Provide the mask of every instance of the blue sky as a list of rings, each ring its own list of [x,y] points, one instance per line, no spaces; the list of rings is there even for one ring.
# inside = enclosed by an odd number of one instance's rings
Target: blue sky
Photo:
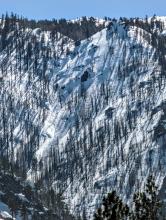
[[[5,13],[6,11],[10,12],[12,11],[16,13],[25,17],[38,19],[42,19],[46,18],[50,19],[55,18],[62,18],[71,19],[83,16],[87,16],[102,17],[106,16],[111,17],[115,17],[117,18],[121,16],[132,17],[137,17],[135,16],[144,17],[146,14],[151,17],[154,13],[158,15],[162,16],[166,15],[166,0],[0,0],[0,14]]]

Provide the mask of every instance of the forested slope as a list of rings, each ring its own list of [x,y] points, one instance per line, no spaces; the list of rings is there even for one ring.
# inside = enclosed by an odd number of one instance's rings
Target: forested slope
[[[165,167],[166,102],[165,98],[166,88],[165,58],[166,48],[165,26],[166,22],[165,17],[153,17],[149,19],[128,18],[99,20],[85,18],[81,20],[65,22],[64,26],[53,28],[56,22],[34,22],[12,16],[1,19],[0,80],[0,113],[1,117],[0,124],[0,142],[1,156],[7,159],[21,168],[24,175],[29,180],[33,182],[41,182],[46,186],[53,187],[56,193],[62,194],[74,215],[92,216],[94,211],[104,194],[115,188],[125,201],[129,201],[135,190],[143,186],[144,181],[151,172],[156,176],[156,181],[160,186],[163,193],[165,189]],[[72,30],[77,29],[78,22],[80,26],[77,37],[72,37]],[[83,25],[80,21],[86,21]]]

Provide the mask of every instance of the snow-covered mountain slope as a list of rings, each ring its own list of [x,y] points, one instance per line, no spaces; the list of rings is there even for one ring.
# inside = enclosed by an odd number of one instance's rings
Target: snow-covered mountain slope
[[[11,220],[32,219],[41,219],[41,218],[45,219],[48,214],[49,210],[45,207],[43,205],[41,201],[35,197],[35,190],[27,183],[29,182],[24,182],[19,178],[8,173],[4,173],[0,172],[0,219],[7,220]],[[38,218],[34,217],[38,216]]]
[[[134,191],[143,186],[147,176],[152,172],[156,177],[156,181],[164,193],[166,166],[165,156],[166,126],[166,82],[164,65],[165,61],[165,51],[161,49],[165,47],[164,24],[160,27],[159,19],[154,19],[152,28],[145,20],[144,25],[136,20],[132,21],[110,21],[107,27],[89,38],[77,43],[59,33],[44,32],[39,29],[32,30],[28,28],[24,30],[12,31],[7,35],[7,46],[0,54],[1,77],[0,104],[0,114],[2,118],[0,124],[1,152],[8,155],[11,161],[16,161],[24,170],[28,171],[27,178],[33,181],[40,179],[49,185],[53,185],[55,191],[63,194],[73,213],[77,215],[84,213],[91,220],[95,208],[101,202],[103,195],[115,188],[124,200],[129,201]],[[163,47],[159,46],[162,41]]]
[[[13,173],[10,172],[5,163],[5,171],[1,166],[0,177],[0,220],[25,220],[23,219],[32,220],[42,220],[40,219],[49,220],[72,220],[74,219],[68,211],[65,204],[62,199],[60,195],[57,195],[51,191],[47,190],[44,186],[40,187],[29,182],[17,176]],[[53,204],[49,207],[52,209],[48,209],[49,204]],[[54,207],[52,206],[54,203]]]

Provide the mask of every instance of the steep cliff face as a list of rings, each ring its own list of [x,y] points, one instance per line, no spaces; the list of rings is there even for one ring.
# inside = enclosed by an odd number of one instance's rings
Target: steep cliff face
[[[109,21],[106,28],[90,37],[77,43],[59,33],[46,32],[39,29],[23,29],[16,28],[7,35],[7,45],[5,49],[1,50],[0,57],[1,72],[0,79],[1,88],[0,93],[0,111],[1,119],[0,123],[1,153],[8,156],[11,161],[16,161],[24,170],[28,171],[27,178],[33,181],[43,180],[45,184],[52,185],[56,191],[62,193],[70,207],[72,212],[76,214],[83,213],[92,218],[93,211],[100,202],[104,194],[113,189],[117,190],[124,200],[130,201],[132,194],[138,187],[142,187],[149,173],[154,173],[157,182],[163,190],[162,182],[165,182],[166,164],[165,156],[166,152],[166,102],[165,45],[165,18],[153,18],[153,21]]]

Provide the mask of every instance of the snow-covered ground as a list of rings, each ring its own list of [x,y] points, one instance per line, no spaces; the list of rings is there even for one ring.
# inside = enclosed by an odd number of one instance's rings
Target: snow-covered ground
[[[39,134],[39,143],[35,142],[33,158],[36,158],[38,162],[42,161],[44,168],[48,165],[51,150],[55,152],[56,158],[57,172],[51,180],[57,192],[63,190],[66,201],[70,206],[72,212],[77,213],[86,209],[90,217],[104,194],[115,188],[123,197],[123,199],[129,201],[132,194],[138,187],[143,185],[148,174],[152,171],[156,176],[156,181],[161,187],[165,174],[166,162],[164,156],[165,152],[164,147],[165,136],[154,138],[155,131],[159,124],[163,123],[165,127],[165,109],[164,105],[166,92],[165,79],[161,77],[161,68],[159,60],[155,58],[156,50],[149,42],[151,34],[140,28],[126,26],[113,21],[111,28],[106,28],[87,39],[81,41],[79,46],[75,46],[72,40],[59,34],[53,42],[48,31],[43,33],[39,29],[27,30],[29,39],[35,35],[38,43],[44,38],[44,47],[49,48],[49,56],[44,74],[44,80],[37,74],[33,73],[34,63],[34,56],[27,71],[23,71],[23,65],[21,72],[15,71],[17,51],[13,50],[6,71],[0,96],[2,100],[3,106],[8,97],[12,97],[15,115],[6,114],[9,122],[14,120],[13,138],[14,142],[14,156],[22,157],[23,145],[30,147],[30,142],[33,137],[26,130],[28,125]],[[43,71],[43,65],[45,61],[41,52],[38,59],[38,72]],[[28,172],[28,179],[33,181],[36,175],[31,167]],[[0,62],[4,62],[5,54],[0,54]],[[36,173],[40,176],[45,171],[40,170]],[[66,167],[70,167],[72,172],[68,171]],[[160,19],[166,23],[165,17]],[[60,175],[65,175],[64,180]],[[11,75],[11,66],[13,70]]]

